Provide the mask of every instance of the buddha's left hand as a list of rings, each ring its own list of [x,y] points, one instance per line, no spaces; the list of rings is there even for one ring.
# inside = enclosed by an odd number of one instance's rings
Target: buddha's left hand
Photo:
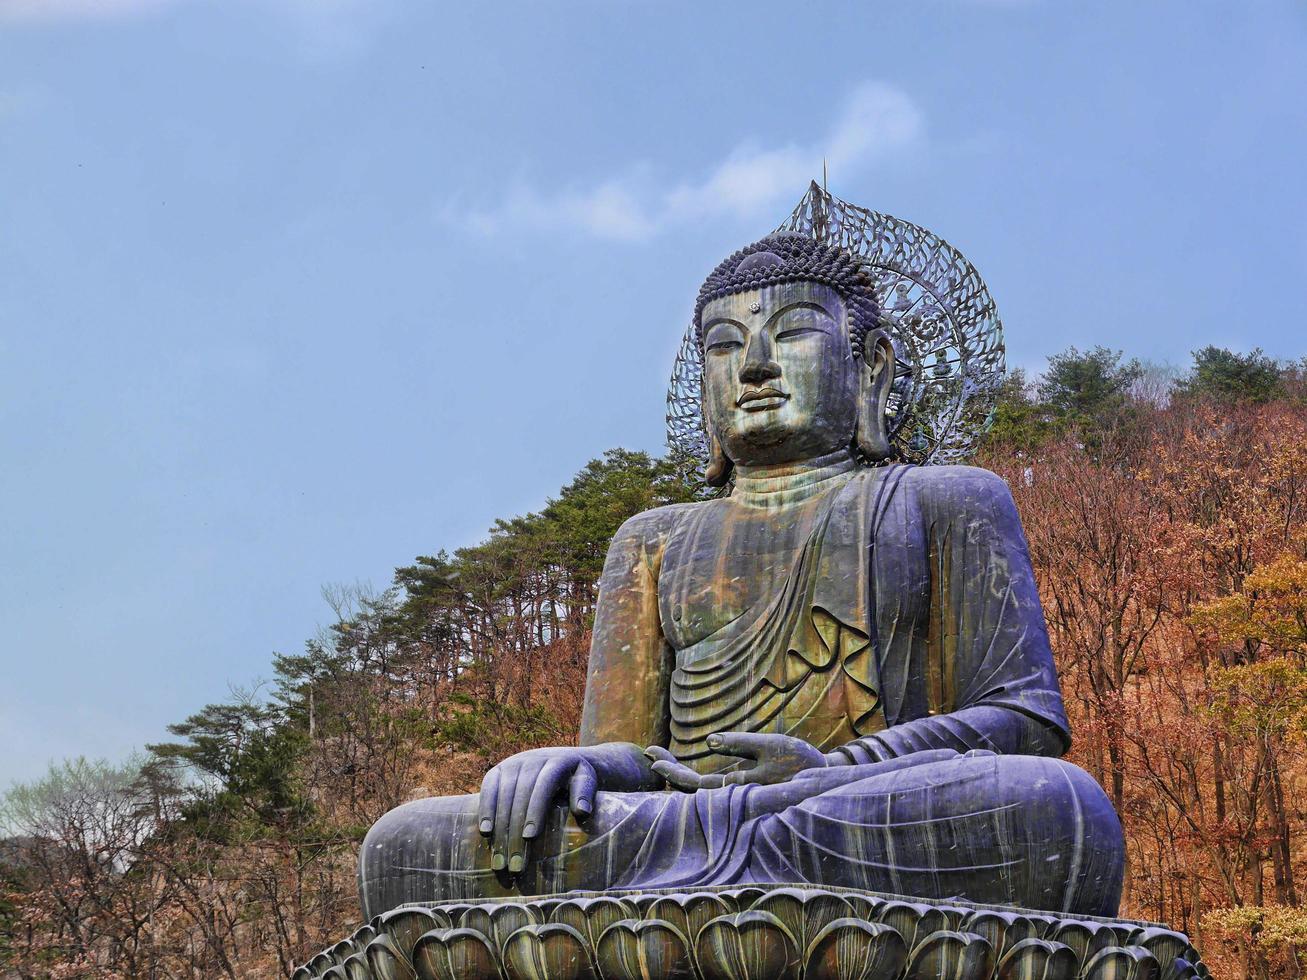
[[[710,735],[707,740],[708,747],[716,753],[752,762],[750,766],[723,773],[701,775],[678,761],[666,748],[651,745],[644,753],[654,761],[652,769],[672,787],[688,792],[739,784],[772,784],[786,782],[805,770],[825,768],[828,763],[822,752],[802,739],[788,735],[742,732],[727,732]]]

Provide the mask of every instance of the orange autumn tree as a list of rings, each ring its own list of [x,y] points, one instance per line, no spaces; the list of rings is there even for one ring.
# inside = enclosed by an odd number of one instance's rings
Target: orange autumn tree
[[[1193,394],[1159,406],[1140,399],[1117,400],[1110,412],[1060,413],[1028,391],[1018,439],[993,439],[982,464],[1001,471],[1011,483],[1027,534],[1075,735],[1073,758],[1100,779],[1118,807],[1128,838],[1126,913],[1160,920],[1217,942],[1214,955],[1229,975],[1298,976],[1295,923],[1307,862],[1301,847],[1304,768],[1300,750],[1307,683],[1303,647],[1304,506],[1307,502],[1307,414],[1301,399],[1219,401]],[[1252,934],[1280,937],[1274,957],[1248,937]],[[1101,369],[1111,372],[1116,361],[1098,352]],[[1238,933],[1243,945],[1224,942]]]
[[[1204,918],[1204,928],[1239,947],[1251,972],[1269,976],[1272,966],[1297,971],[1300,947],[1307,946],[1307,911],[1300,908],[1294,874],[1292,840],[1296,791],[1303,776],[1295,760],[1307,738],[1307,560],[1287,553],[1269,564],[1255,568],[1245,579],[1242,591],[1200,604],[1190,618],[1193,625],[1229,649],[1241,649],[1252,656],[1246,662],[1214,671],[1211,712],[1220,720],[1223,732],[1250,756],[1249,773],[1239,790],[1245,810],[1258,816],[1258,837],[1274,857],[1276,901],[1213,911]]]

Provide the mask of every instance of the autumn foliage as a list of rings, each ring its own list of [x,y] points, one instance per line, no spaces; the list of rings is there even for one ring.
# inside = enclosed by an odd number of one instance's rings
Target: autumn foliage
[[[513,751],[575,739],[597,580],[607,540],[629,514],[687,496],[665,462],[618,450],[592,463],[538,513],[498,523],[481,546],[417,559],[384,591],[328,589],[335,622],[300,653],[275,657],[272,684],[204,708],[172,728],[174,739],[120,765],[77,760],[55,766],[47,778],[9,791],[0,810],[9,838],[0,843],[0,977],[249,977],[278,975],[345,933],[357,916],[353,860],[370,822],[407,798],[474,790],[485,767]],[[1058,355],[1038,385],[1016,375],[1006,388],[995,429],[977,462],[1002,474],[1013,489],[1030,544],[1075,739],[1071,757],[1101,781],[1122,816],[1129,850],[1124,914],[1166,922],[1194,936],[1217,977],[1299,977],[1307,951],[1307,855],[1302,846],[1307,791],[1307,406],[1298,370],[1209,348],[1177,385],[1105,351]]]
[[[1241,402],[1193,397],[1071,426],[1022,456],[991,444],[984,463],[1007,477],[1023,517],[1075,736],[1071,758],[1101,780],[1127,829],[1128,863],[1124,913],[1167,922],[1206,941],[1204,954],[1224,976],[1299,976],[1297,936],[1307,932],[1307,916],[1298,911],[1307,873],[1307,854],[1302,851],[1307,701],[1307,412],[1295,398]]]

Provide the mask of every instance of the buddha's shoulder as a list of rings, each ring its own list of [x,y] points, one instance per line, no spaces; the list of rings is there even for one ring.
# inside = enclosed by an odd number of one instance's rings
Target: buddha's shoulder
[[[1006,482],[998,474],[983,468],[964,465],[900,465],[870,470],[861,475],[862,492],[869,499],[883,499],[886,489],[901,502],[910,503],[925,511],[960,513],[991,507],[995,502],[1005,504],[1011,501],[1011,492]]]
[[[646,546],[659,544],[668,536],[683,519],[700,508],[708,505],[711,501],[668,504],[638,513],[627,519],[620,527],[613,539],[613,545],[633,543]]]
[[[986,495],[998,494],[1009,495],[1008,485],[997,473],[980,467],[965,465],[906,466],[903,478],[907,487],[917,494],[936,494],[948,496],[956,494],[967,495],[975,494]]]

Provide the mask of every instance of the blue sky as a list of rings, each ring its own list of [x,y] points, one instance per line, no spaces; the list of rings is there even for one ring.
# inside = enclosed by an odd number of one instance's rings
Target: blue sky
[[[164,725],[267,674],[271,651],[295,652],[330,615],[319,587],[362,579],[383,587],[397,563],[478,540],[493,519],[537,508],[588,459],[613,446],[659,450],[666,378],[700,278],[726,253],[778,224],[828,157],[833,193],[928,226],[964,250],[990,285],[1005,322],[1010,363],[1034,368],[1065,346],[1104,344],[1146,358],[1180,363],[1207,342],[1294,358],[1304,355],[1302,285],[1307,278],[1307,7],[1297,3],[904,0],[899,3],[520,2],[410,3],[384,0],[0,0],[0,656],[0,784],[37,775],[51,758],[82,753],[115,757],[165,734]]]

